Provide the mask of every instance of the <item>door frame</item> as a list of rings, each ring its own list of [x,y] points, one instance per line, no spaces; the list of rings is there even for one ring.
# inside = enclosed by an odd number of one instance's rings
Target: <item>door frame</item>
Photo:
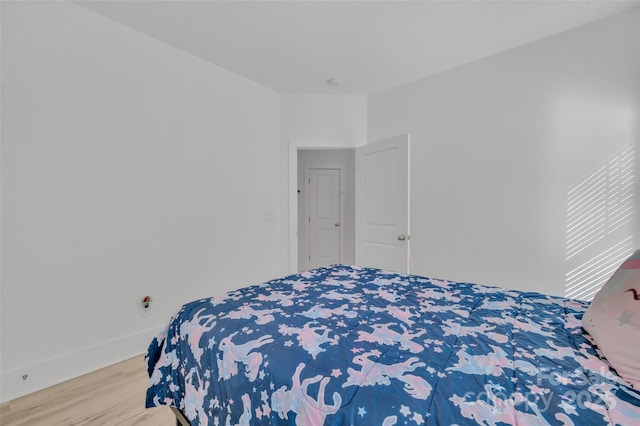
[[[288,219],[288,263],[285,269],[292,274],[298,272],[298,195],[297,191],[298,187],[298,150],[354,150],[360,145],[356,146],[329,144],[322,146],[316,144],[310,145],[305,144],[304,141],[296,140],[289,140],[288,153]],[[345,220],[344,219],[341,211],[341,220]]]

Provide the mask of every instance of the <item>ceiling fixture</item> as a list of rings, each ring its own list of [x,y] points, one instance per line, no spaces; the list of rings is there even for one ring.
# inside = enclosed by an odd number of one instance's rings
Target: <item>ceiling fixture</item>
[[[326,82],[327,85],[331,87],[340,87],[342,83],[341,79],[338,77],[335,77],[328,79]]]

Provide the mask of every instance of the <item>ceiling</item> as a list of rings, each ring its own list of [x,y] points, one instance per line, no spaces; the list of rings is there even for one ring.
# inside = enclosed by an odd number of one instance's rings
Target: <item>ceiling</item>
[[[165,0],[129,1],[81,1],[75,3],[120,23],[282,93],[347,94],[367,95],[379,92],[562,32],[640,6],[640,1],[522,1],[303,1],[169,1]],[[338,87],[327,85],[326,81],[336,76],[343,83]]]

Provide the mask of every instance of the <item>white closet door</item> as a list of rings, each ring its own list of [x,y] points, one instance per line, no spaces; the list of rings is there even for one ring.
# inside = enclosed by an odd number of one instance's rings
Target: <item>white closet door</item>
[[[340,263],[340,233],[341,229],[340,218],[340,170],[331,168],[310,168],[308,182],[309,188],[309,268],[313,268]]]

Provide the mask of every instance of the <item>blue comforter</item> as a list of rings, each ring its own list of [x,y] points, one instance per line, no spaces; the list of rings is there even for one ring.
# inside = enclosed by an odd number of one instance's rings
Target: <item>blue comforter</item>
[[[619,378],[594,347],[590,337],[582,329],[581,318],[588,304],[580,301],[465,283],[457,283],[367,268],[338,265],[294,275],[184,305],[148,348],[147,359],[150,381],[146,402],[147,407],[170,405],[180,408],[193,425],[436,425],[571,425],[640,424],[640,395]]]

